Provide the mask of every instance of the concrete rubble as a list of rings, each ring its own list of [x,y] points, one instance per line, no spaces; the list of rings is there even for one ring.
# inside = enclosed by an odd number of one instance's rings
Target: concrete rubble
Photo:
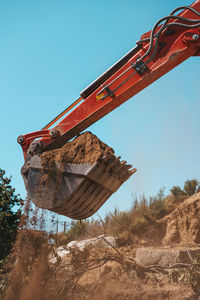
[[[56,252],[58,257],[62,258],[61,259],[70,253],[70,249],[77,249],[81,251],[82,251],[88,246],[94,246],[98,244],[99,242],[101,245],[101,246],[109,248],[113,246],[115,247],[116,245],[116,241],[114,237],[110,236],[107,237],[103,235],[101,235],[94,238],[78,241],[73,241],[69,242],[66,246],[61,246],[57,248]],[[56,262],[56,258],[52,258],[51,256],[50,261],[51,263],[55,263]]]
[[[200,254],[200,248],[196,248],[190,249],[192,248],[174,249],[173,248],[167,249],[146,248],[138,248],[136,251],[136,260],[140,263],[146,266],[155,265],[161,266],[164,267],[171,266],[178,263],[186,263],[190,264],[193,260],[196,255]]]

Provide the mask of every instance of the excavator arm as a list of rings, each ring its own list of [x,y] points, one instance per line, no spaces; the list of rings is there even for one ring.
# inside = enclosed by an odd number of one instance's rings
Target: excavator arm
[[[19,136],[17,141],[21,144],[23,151],[25,160],[30,162],[31,157],[49,150],[60,148],[77,135],[94,123],[132,97],[175,67],[187,59],[192,56],[199,56],[200,52],[200,1],[198,0],[190,6],[182,6],[176,9],[167,16],[159,20],[155,25],[152,30],[142,35],[136,46],[121,59],[84,90],[80,93],[80,98],[76,101],[40,131],[35,132],[28,134]],[[88,216],[95,211],[96,208],[83,215],[77,214],[75,218]],[[60,119],[62,120],[52,129],[52,125]],[[129,177],[131,177],[127,173],[123,182]],[[34,141],[40,137],[39,143]],[[69,213],[64,215],[75,216]],[[32,198],[34,193],[32,191]]]

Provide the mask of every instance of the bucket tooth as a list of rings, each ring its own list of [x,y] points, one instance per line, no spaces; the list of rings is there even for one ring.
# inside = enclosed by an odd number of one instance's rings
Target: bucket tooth
[[[130,170],[129,173],[130,175],[134,174],[137,170],[138,169],[133,168],[135,169]]]

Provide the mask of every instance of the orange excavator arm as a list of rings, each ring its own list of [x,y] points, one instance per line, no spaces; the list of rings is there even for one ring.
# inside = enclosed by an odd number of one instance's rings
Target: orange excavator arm
[[[189,6],[183,6],[176,9],[169,15],[158,21],[150,32],[145,33],[138,42],[136,46],[83,91],[78,99],[40,131],[19,136],[18,140],[23,150],[25,163],[22,169],[22,174],[29,197],[38,206],[75,219],[80,219],[88,217],[95,213],[103,204],[136,170],[131,168],[125,161],[120,161],[120,157],[115,157],[113,150],[107,150],[106,145],[88,132],[70,142],[69,141],[98,120],[113,110],[191,56],[196,56],[200,54],[200,0]],[[82,143],[86,135],[86,140],[90,139],[90,143]],[[61,121],[52,129],[52,125],[61,119]],[[83,159],[84,153],[89,153],[89,157]],[[94,160],[94,150],[98,154]],[[68,156],[72,153],[73,160]],[[73,158],[78,156],[79,152],[79,160]],[[91,146],[94,141],[95,147]]]
[[[81,93],[81,97],[77,100],[45,127],[42,130],[28,134],[19,136],[17,141],[21,144],[25,157],[30,144],[36,139],[41,138],[43,151],[60,147],[88,127],[142,90],[175,67],[190,57],[199,55],[200,51],[200,1],[198,0],[189,7],[183,6],[176,9],[169,15],[159,20],[151,31],[144,34],[133,49],[102,75]],[[47,129],[63,116],[66,116],[53,128]]]

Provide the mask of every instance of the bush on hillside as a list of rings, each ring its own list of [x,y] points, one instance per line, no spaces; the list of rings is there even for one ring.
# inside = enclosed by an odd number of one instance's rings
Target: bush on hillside
[[[190,197],[191,196],[199,191],[200,191],[200,185],[198,181],[199,180],[193,179],[191,180],[187,180],[184,185],[184,191],[187,197]]]
[[[197,180],[193,179],[185,181],[184,190],[183,190],[178,186],[174,186],[170,191],[171,193],[165,197],[165,188],[160,189],[157,195],[149,197],[149,199],[143,195],[138,197],[134,195],[133,207],[129,211],[125,212],[120,212],[115,209],[114,213],[110,213],[106,216],[105,220],[107,229],[109,233],[119,238],[120,245],[124,245],[126,242],[130,244],[131,235],[138,235],[144,232],[150,226],[157,224],[157,221],[171,212],[182,202],[190,196],[196,192],[200,191],[200,187]]]
[[[149,202],[150,215],[156,219],[160,219],[168,213],[168,212],[165,205],[164,197],[164,193],[165,189],[163,188],[161,189],[160,189],[157,195],[152,197],[150,197]]]

